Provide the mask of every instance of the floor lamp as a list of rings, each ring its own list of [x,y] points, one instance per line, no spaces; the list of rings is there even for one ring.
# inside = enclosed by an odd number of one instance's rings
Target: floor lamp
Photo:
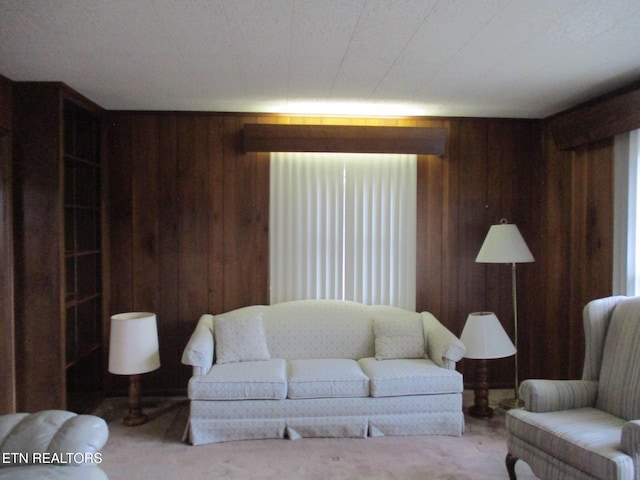
[[[492,225],[476,258],[476,262],[483,263],[500,263],[511,264],[512,276],[512,295],[514,322],[514,343],[517,351],[518,347],[518,317],[516,283],[516,263],[524,263],[533,262],[534,258],[516,225],[507,223],[507,219],[502,219],[498,225]],[[517,352],[514,357],[515,363],[515,383],[514,388],[515,394],[514,398],[504,400],[499,404],[504,409],[521,408],[525,405],[518,395],[519,380],[518,375],[518,361]]]

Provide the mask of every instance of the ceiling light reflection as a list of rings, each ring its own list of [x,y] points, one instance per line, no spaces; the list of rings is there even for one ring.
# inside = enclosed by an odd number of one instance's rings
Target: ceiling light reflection
[[[275,102],[265,106],[265,111],[272,113],[289,114],[314,115],[333,115],[356,116],[425,116],[437,114],[435,107],[409,103],[378,101],[380,102],[360,101],[356,100],[344,101],[317,101],[302,100],[298,101],[291,101]]]

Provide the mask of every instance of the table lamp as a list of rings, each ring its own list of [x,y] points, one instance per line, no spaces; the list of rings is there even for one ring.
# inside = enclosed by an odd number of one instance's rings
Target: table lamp
[[[156,314],[147,312],[131,312],[111,316],[109,363],[108,369],[111,373],[129,376],[129,410],[123,421],[124,425],[131,426],[141,425],[147,422],[148,416],[142,412],[141,401],[141,378],[142,374],[158,369],[160,365]]]
[[[516,349],[503,328],[495,314],[491,312],[476,312],[469,314],[460,338],[466,349],[464,357],[478,360],[475,373],[474,405],[469,408],[469,414],[475,417],[485,418],[493,416],[493,409],[488,406],[489,383],[488,378],[488,359],[507,357],[516,354]]]

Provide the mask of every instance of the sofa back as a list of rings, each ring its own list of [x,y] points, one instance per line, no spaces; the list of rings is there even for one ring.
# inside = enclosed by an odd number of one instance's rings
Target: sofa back
[[[345,358],[356,359],[375,356],[373,319],[378,316],[414,319],[422,316],[418,313],[388,306],[370,306],[355,302],[340,300],[300,300],[268,305],[261,305],[246,307],[222,314],[225,318],[237,318],[259,314],[262,316],[266,339],[271,358],[299,359],[314,358]]]
[[[615,306],[606,333],[602,354],[602,361],[600,369],[596,407],[618,417],[628,420],[640,419],[640,297],[632,297],[619,301]]]

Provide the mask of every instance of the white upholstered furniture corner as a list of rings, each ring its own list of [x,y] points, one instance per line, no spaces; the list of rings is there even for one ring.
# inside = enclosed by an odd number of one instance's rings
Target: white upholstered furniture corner
[[[215,316],[202,315],[183,353],[183,363],[192,366],[193,374],[189,382],[190,413],[186,435],[192,444],[259,438],[342,437],[424,434],[460,435],[465,427],[462,406],[462,376],[454,368],[465,352],[463,344],[431,314],[411,312],[388,306],[369,306],[354,302],[335,300],[302,300],[266,306],[250,306]],[[256,346],[260,344],[258,325],[262,326],[268,354]],[[240,325],[256,334],[242,339],[242,328],[233,335],[234,326]]]
[[[14,413],[0,416],[0,480],[66,479],[71,480],[108,480],[107,476],[99,466],[101,459],[99,451],[106,443],[109,433],[108,427],[104,419],[91,415],[81,415],[61,410],[46,410],[35,413]]]
[[[627,297],[615,296],[591,301],[583,311],[585,334],[585,362],[581,380],[526,380],[520,385],[519,393],[525,404],[525,410],[509,410],[506,419],[508,442],[507,467],[511,480],[515,479],[514,467],[518,458],[526,462],[540,479],[597,479],[640,480],[640,297]]]

